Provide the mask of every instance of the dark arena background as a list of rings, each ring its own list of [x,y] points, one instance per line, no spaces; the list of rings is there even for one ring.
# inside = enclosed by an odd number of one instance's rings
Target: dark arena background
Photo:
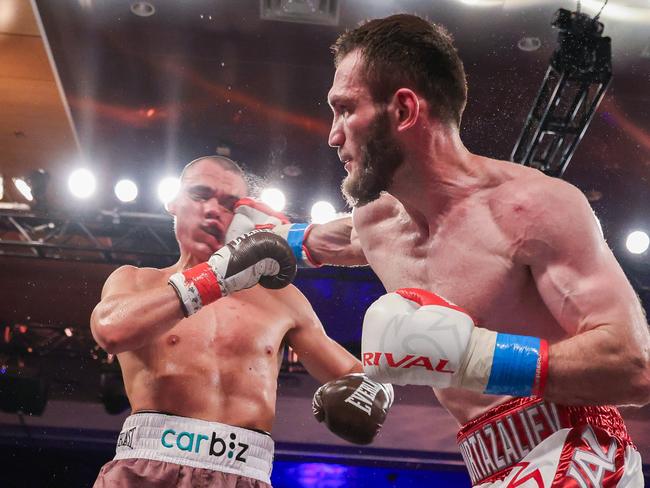
[[[0,487],[90,487],[101,465],[113,457],[116,438],[128,409],[117,361],[98,348],[89,332],[89,318],[107,276],[121,264],[162,267],[176,262],[178,250],[162,201],[186,162],[206,154],[228,155],[254,174],[259,195],[297,221],[323,222],[348,211],[338,188],[345,171],[327,140],[332,115],[325,99],[334,73],[329,47],[340,33],[365,19],[401,12],[415,13],[445,25],[454,37],[468,76],[469,98],[460,134],[470,151],[535,167],[575,184],[589,199],[609,244],[647,310],[650,303],[650,254],[647,249],[650,229],[650,5],[647,0],[571,1],[537,0],[33,0],[0,0],[0,468]],[[455,442],[457,426],[426,387],[396,387],[396,403],[375,444],[360,448],[337,438],[311,417],[311,397],[318,386],[289,351],[281,368],[275,427],[276,459],[272,478],[275,488],[396,487],[470,487],[470,481]],[[363,312],[385,290],[369,268],[300,270],[295,283],[311,302],[330,336],[358,356]],[[650,407],[622,409],[630,432],[646,463],[650,462]],[[582,70],[579,85],[564,76],[577,66]],[[553,110],[568,106],[571,116],[553,118]]]

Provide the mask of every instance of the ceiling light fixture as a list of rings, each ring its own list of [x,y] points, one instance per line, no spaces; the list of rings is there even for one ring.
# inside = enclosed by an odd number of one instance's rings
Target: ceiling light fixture
[[[13,183],[16,188],[25,199],[29,201],[33,201],[33,197],[31,189],[25,180],[21,178],[13,178]]]
[[[261,0],[261,13],[260,17],[264,20],[270,20],[294,22],[309,24],[334,25],[338,25],[339,21],[340,4],[339,0]]]
[[[638,230],[632,232],[627,236],[626,243],[626,247],[630,253],[635,254],[641,254],[645,253],[648,249],[650,245],[650,238],[646,232]]]
[[[159,183],[157,192],[160,200],[162,202],[166,205],[174,199],[178,192],[180,188],[180,179],[176,177],[165,177]]]
[[[76,197],[82,199],[88,198],[95,192],[96,186],[96,181],[95,177],[91,171],[85,168],[80,168],[71,173],[68,179],[68,186],[71,193]]]
[[[537,37],[523,37],[518,41],[517,45],[519,49],[526,52],[530,52],[538,50],[541,46],[541,40]]]
[[[114,188],[115,195],[120,201],[126,203],[134,201],[137,197],[138,193],[138,188],[136,184],[132,181],[127,179],[123,179],[118,181]]]
[[[144,1],[139,1],[132,3],[130,8],[132,13],[138,16],[143,17],[147,17],[151,16],[155,14],[155,7],[151,3]]]

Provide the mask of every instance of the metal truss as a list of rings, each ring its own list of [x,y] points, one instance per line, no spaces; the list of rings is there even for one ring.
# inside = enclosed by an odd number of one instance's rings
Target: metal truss
[[[163,215],[130,212],[108,211],[89,212],[72,215],[55,215],[42,212],[36,212],[23,205],[4,204],[0,210],[0,256],[122,264],[163,267],[172,264],[178,257],[178,248],[173,232],[173,222],[170,217]]]
[[[552,25],[559,28],[559,45],[554,53],[539,92],[511,155],[512,161],[536,168],[552,176],[561,177],[584,134],[611,80],[611,41],[609,37],[601,37],[603,25],[583,14],[560,9]]]

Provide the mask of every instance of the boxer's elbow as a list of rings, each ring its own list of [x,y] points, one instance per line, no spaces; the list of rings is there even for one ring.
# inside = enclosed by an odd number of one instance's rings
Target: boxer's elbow
[[[110,354],[116,354],[127,350],[126,341],[123,335],[122,331],[124,327],[122,327],[116,314],[111,311],[109,307],[104,306],[100,303],[94,310],[91,316],[91,331],[94,339],[100,347]]]
[[[650,403],[650,353],[647,349],[632,359],[635,369],[632,383],[634,391],[634,405],[643,406]]]
[[[628,351],[624,358],[625,363],[624,368],[627,374],[629,388],[628,393],[627,403],[637,406],[643,406],[650,403],[650,350],[647,345],[645,347],[637,345]]]

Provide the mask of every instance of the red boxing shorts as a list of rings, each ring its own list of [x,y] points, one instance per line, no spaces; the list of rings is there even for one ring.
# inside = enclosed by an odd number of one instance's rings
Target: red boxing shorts
[[[623,420],[616,408],[607,406],[564,406],[545,401],[541,398],[531,397],[514,399],[491,409],[463,426],[457,436],[459,447],[474,486],[484,488],[580,488],[639,487],[644,485],[641,459],[628,434]]]
[[[118,438],[115,458],[103,466],[93,488],[152,488],[173,487],[192,488],[200,486],[239,488],[270,488],[270,477],[275,444],[270,436],[259,432],[218,423],[157,413],[140,413],[128,416]]]

